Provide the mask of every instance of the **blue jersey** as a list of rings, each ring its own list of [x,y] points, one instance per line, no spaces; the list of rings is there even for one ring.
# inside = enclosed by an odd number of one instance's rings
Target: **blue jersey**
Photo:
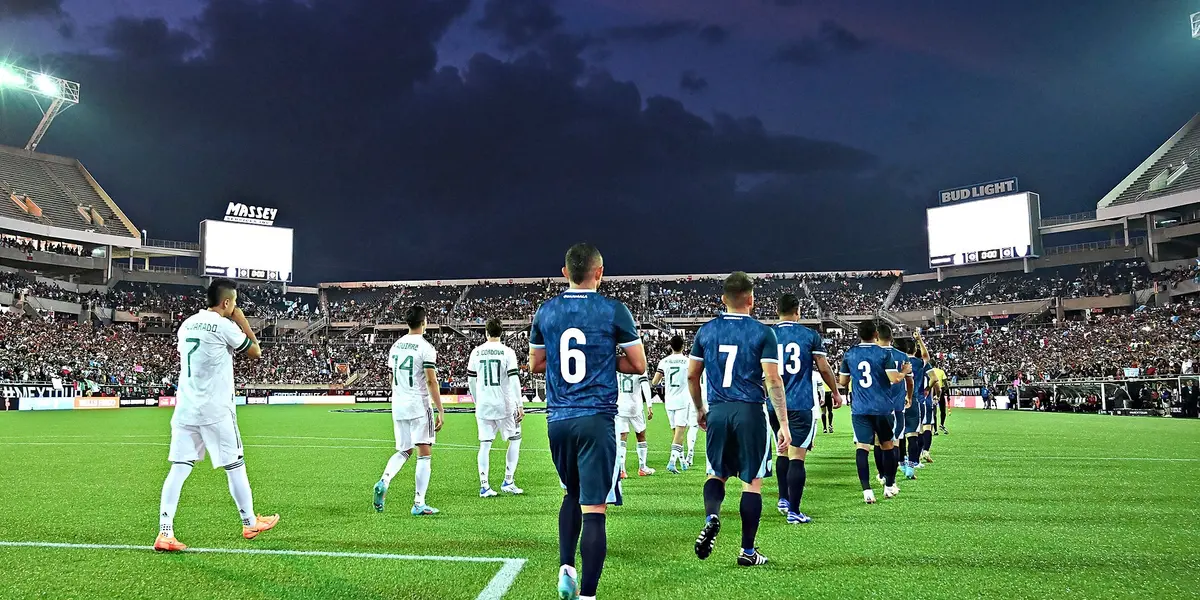
[[[907,399],[907,387],[904,383],[899,383],[890,387],[889,392],[891,396],[893,411],[904,411]],[[893,347],[884,347],[890,354],[890,363],[895,370],[899,371],[904,363],[910,361],[908,355],[901,351]]]
[[[931,367],[920,357],[913,356],[908,358],[912,366],[912,376],[914,383],[914,400],[929,401],[929,395],[925,388],[928,382],[928,372]]]
[[[816,331],[794,322],[784,321],[774,325],[777,342],[778,354],[781,360],[780,371],[786,390],[787,409],[797,411],[810,411],[814,408],[815,388],[813,380],[813,372],[815,356],[825,356],[825,352],[822,339]]]
[[[712,405],[727,402],[763,403],[767,400],[763,380],[762,362],[779,363],[776,335],[772,329],[747,315],[727,313],[708,322],[698,330],[691,352],[691,359],[703,362],[708,385],[708,403]]]
[[[616,346],[631,347],[642,343],[629,309],[619,301],[605,297],[591,290],[571,289],[541,304],[534,317],[530,334],[530,349],[546,349],[546,396],[549,422],[599,414],[616,414],[618,395]]]
[[[888,415],[894,412],[890,389],[893,387],[886,372],[897,372],[890,350],[871,343],[862,343],[847,350],[841,363],[840,374],[851,377],[852,405],[852,414]]]

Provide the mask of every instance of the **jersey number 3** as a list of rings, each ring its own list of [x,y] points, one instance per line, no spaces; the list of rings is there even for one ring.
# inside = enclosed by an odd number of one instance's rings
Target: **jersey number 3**
[[[864,388],[868,388],[872,386],[873,380],[871,373],[871,367],[870,363],[866,361],[863,361],[858,364],[858,368],[861,372],[862,376],[858,383]]]
[[[571,328],[564,331],[560,339],[559,351],[560,359],[560,368],[563,379],[568,383],[573,384],[583,381],[586,374],[586,356],[582,350],[570,347],[572,342],[578,345],[586,344],[586,336],[579,328]]]

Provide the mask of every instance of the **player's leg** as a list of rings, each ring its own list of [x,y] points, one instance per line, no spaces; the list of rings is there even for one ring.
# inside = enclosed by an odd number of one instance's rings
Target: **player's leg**
[[[411,455],[414,445],[411,438],[411,428],[406,420],[393,420],[395,443],[396,452],[389,458],[380,479],[374,486],[374,497],[373,504],[376,511],[381,513],[384,509],[387,491],[393,478],[397,475]]]
[[[477,456],[477,466],[480,483],[480,490],[479,494],[481,498],[495,497],[499,494],[490,487],[489,473],[490,469],[490,454],[497,431],[500,427],[500,421],[494,420],[481,419],[476,416],[478,437],[480,445]]]
[[[807,523],[812,520],[800,510],[803,493],[806,482],[806,474],[805,459],[815,437],[816,421],[813,415],[798,411],[789,411],[789,427],[791,431],[792,442],[788,450],[789,467],[788,468],[786,482],[781,478],[780,485],[787,485],[789,511],[786,519],[789,524],[800,524]]]
[[[164,482],[160,498],[160,532],[154,544],[155,551],[177,551],[186,549],[186,545],[179,542],[174,536],[173,519],[177,509],[182,488],[196,461],[203,460],[205,452],[205,446],[197,428],[185,426],[172,426],[171,440],[168,458],[172,465]]]
[[[560,563],[558,589],[561,600],[568,600],[578,596],[578,575],[576,571],[576,556],[582,525],[582,515],[580,503],[580,484],[577,442],[575,432],[576,422],[580,419],[571,419],[563,421],[550,421],[547,426],[552,460],[564,489],[564,496],[560,508],[558,522]]]
[[[626,465],[627,453],[627,443],[628,433],[631,427],[631,420],[624,417],[617,416],[615,420],[616,426],[616,431],[619,435],[619,438],[616,459],[619,466],[620,478],[627,479]]]
[[[739,461],[738,478],[744,482],[739,510],[742,528],[741,551],[738,558],[739,566],[754,566],[767,564],[767,557],[758,552],[755,542],[761,519],[763,501],[761,494],[762,479],[767,475],[771,460],[772,442],[763,408],[752,404],[738,403],[738,423],[734,429],[735,445],[738,449]]]
[[[416,465],[414,471],[415,480],[414,501],[411,514],[415,516],[424,516],[436,514],[441,511],[426,504],[426,495],[431,475],[431,450],[436,438],[436,433],[434,429],[434,421],[431,412],[427,412],[424,416],[410,421],[411,435],[417,451]]]
[[[703,499],[705,515],[705,522],[696,540],[694,549],[698,558],[703,560],[710,556],[721,527],[720,512],[725,496],[725,483],[730,475],[736,473],[737,465],[737,450],[731,437],[730,408],[726,402],[712,406],[707,418],[706,441],[706,455],[709,463],[708,476],[703,487]]]
[[[885,481],[886,464],[884,458],[880,439],[876,438],[873,445],[873,457],[877,475],[876,478],[880,483],[884,483]]]
[[[855,447],[855,459],[857,472],[863,493],[864,501],[870,505],[876,502],[871,486],[870,475],[870,456],[873,446],[872,441],[875,435],[868,415],[858,414],[852,414],[851,418]]]
[[[519,459],[519,451],[522,437],[521,424],[516,422],[515,418],[510,416],[505,421],[501,431],[507,436],[508,446],[506,454],[505,473],[501,488],[502,492],[518,495],[523,494],[523,490],[515,485],[515,473]]]
[[[687,444],[686,463],[689,467],[694,463],[694,453],[699,431],[698,420],[698,416],[694,405],[689,405],[686,440]]]
[[[648,444],[646,436],[646,424],[644,416],[640,415],[632,421],[637,442],[637,446],[636,450],[639,463],[639,476],[649,476],[654,474],[656,470],[648,466],[647,462],[648,456]]]
[[[683,445],[686,434],[687,425],[686,421],[687,409],[680,409],[678,410],[668,411],[668,419],[673,435],[671,451],[667,467],[667,471],[671,473],[679,473],[681,469],[686,469],[684,462]]]
[[[876,435],[880,441],[880,447],[883,453],[885,484],[885,498],[895,497],[899,491],[896,481],[898,466],[896,455],[893,451],[894,444],[892,414],[883,415],[874,415],[874,427]]]
[[[279,515],[258,516],[253,507],[253,496],[247,474],[240,437],[235,418],[231,418],[211,425],[201,426],[200,431],[213,461],[214,468],[222,468],[226,472],[230,494],[235,501],[243,528],[243,537],[251,540],[260,534],[273,528],[279,522]]]
[[[787,454],[778,454],[775,459],[775,474],[777,482],[777,487],[778,497],[776,506],[781,515],[786,516],[789,510],[789,506],[787,484],[787,473],[789,466],[789,460]],[[772,408],[766,406],[767,419],[772,435],[777,438],[780,426],[777,416]]]
[[[580,475],[580,496],[582,523],[579,548],[582,565],[579,581],[580,600],[594,599],[606,558],[607,550],[606,514],[607,503],[621,505],[621,494],[619,472],[614,460],[616,442],[612,418],[604,415],[595,415],[578,419],[581,429],[579,439],[578,468]]]

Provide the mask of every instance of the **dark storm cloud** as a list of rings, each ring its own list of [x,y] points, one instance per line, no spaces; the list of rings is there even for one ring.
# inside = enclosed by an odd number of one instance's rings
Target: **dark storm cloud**
[[[488,0],[484,5],[484,16],[476,23],[480,29],[499,34],[505,47],[509,49],[524,48],[538,41],[560,27],[563,21],[555,8],[555,0]]]
[[[816,36],[807,36],[778,48],[771,58],[772,62],[805,67],[821,65],[834,58],[858,53],[868,47],[868,42],[834,21],[825,20],[821,23]]]
[[[644,98],[636,86],[588,64],[582,56],[592,40],[562,33],[556,26],[516,28],[538,34],[507,37],[526,46],[506,60],[478,52],[461,69],[437,65],[434,47],[449,25],[466,13],[467,1],[427,0],[212,0],[195,22],[194,38],[204,44],[184,60],[134,61],[156,47],[177,57],[191,37],[149,21],[111,28],[115,55],[57,56],[62,71],[87,75],[89,119],[60,120],[47,151],[79,156],[134,222],[160,236],[194,240],[197,221],[217,215],[230,197],[253,197],[280,209],[280,224],[297,228],[296,268],[302,280],[540,275],[555,273],[564,247],[585,237],[601,245],[614,273],[754,268],[761,249],[794,251],[789,233],[768,225],[764,217],[782,197],[790,209],[803,210],[806,197],[829,202],[828,218],[850,218],[850,208],[836,203],[838,183],[819,188],[806,178],[819,176],[821,183],[854,180],[875,169],[873,155],[835,143],[768,132],[757,118],[721,115],[706,119],[687,111],[678,100],[659,96]],[[627,235],[631,224],[687,214],[688,223],[672,223],[672,243],[688,252],[649,253]],[[739,193],[737,179],[751,175],[780,181],[780,191],[763,197]],[[485,250],[486,240],[503,241],[503,250]],[[895,197],[876,187],[876,196]]]
[[[105,34],[105,42],[107,46],[125,58],[136,60],[162,60],[169,61],[182,59],[185,54],[197,48],[198,44],[197,40],[187,33],[170,29],[166,21],[160,18],[140,19],[121,17],[113,21]]]
[[[66,13],[63,8],[63,0],[0,0],[0,19],[13,19],[36,18],[40,17],[59,18],[65,17]]]
[[[802,2],[802,0],[770,0],[773,5],[786,8],[791,8],[799,6]]]
[[[714,24],[703,26],[698,33],[701,40],[711,45],[719,45],[723,43],[730,37],[730,29]]]
[[[663,20],[638,25],[614,27],[607,30],[606,37],[612,41],[643,43],[658,43],[677,38],[695,35],[702,41],[710,45],[718,45],[723,43],[728,39],[730,32],[727,28],[713,24],[705,25],[695,20]]]
[[[705,78],[698,75],[693,71],[688,70],[684,72],[681,76],[679,84],[680,90],[690,94],[694,94],[702,92],[708,88],[709,82]]]

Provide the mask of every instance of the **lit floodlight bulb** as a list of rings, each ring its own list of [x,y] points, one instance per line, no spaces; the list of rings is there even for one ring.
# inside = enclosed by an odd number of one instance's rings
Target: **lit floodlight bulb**
[[[44,74],[39,74],[34,77],[33,83],[37,90],[43,94],[56,97],[59,96],[61,91],[58,83],[52,78]]]
[[[7,65],[0,65],[0,86],[23,86],[25,83],[24,77]]]

